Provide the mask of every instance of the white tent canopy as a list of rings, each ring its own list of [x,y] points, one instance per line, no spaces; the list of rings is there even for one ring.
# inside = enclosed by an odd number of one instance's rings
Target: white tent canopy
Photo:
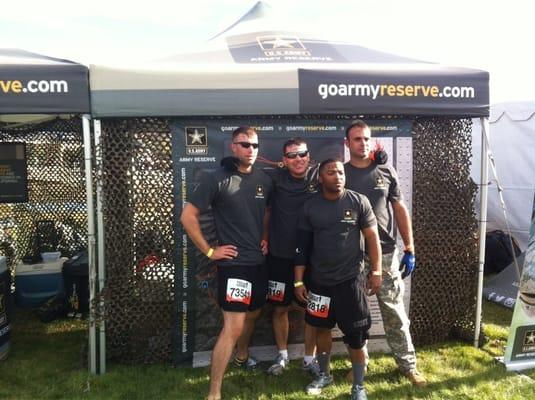
[[[535,192],[535,131],[535,101],[523,101],[525,102],[502,103],[491,106],[490,125],[490,150],[493,155],[500,184],[502,188],[511,233],[519,243],[521,249],[525,249],[528,242],[533,199]],[[487,230],[493,230],[498,229],[506,231],[505,217],[500,202],[497,185],[491,172],[489,177],[492,182],[489,188],[487,220]],[[474,181],[479,182],[480,170],[480,127],[479,120],[474,120],[473,133],[473,160],[471,174]]]

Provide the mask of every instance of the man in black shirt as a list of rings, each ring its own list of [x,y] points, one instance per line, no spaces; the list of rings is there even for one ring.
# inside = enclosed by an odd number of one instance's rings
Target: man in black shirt
[[[268,369],[268,373],[275,375],[281,374],[288,365],[289,361],[287,348],[288,344],[289,325],[288,314],[290,304],[294,298],[293,284],[294,280],[294,259],[296,244],[298,214],[306,200],[318,192],[317,173],[317,168],[310,168],[310,157],[307,145],[302,138],[293,138],[286,141],[283,146],[283,162],[284,168],[268,169],[263,170],[273,179],[274,187],[271,204],[271,210],[269,230],[269,252],[267,257],[268,273],[268,302],[274,305],[273,318],[273,331],[279,354],[276,360]],[[306,325],[305,330],[305,356],[303,362],[303,369],[308,370],[313,374],[317,373],[317,363],[314,359],[315,339],[315,331]]]
[[[352,393],[352,399],[361,400],[367,399],[363,384],[365,369],[365,354],[363,350],[371,323],[371,318],[367,301],[365,284],[369,295],[376,293],[381,285],[381,252],[375,217],[369,202],[364,196],[345,188],[345,177],[343,163],[330,159],[320,163],[319,176],[322,192],[306,202],[299,220],[295,264],[295,294],[298,299],[307,303],[306,323],[317,328],[317,349],[320,374],[318,378],[308,385],[306,389],[308,394],[319,394],[323,388],[331,384],[333,380],[329,370],[331,343],[331,330],[337,323],[344,335],[344,341],[348,346],[354,374]],[[365,240],[372,268],[365,283],[359,273],[362,266],[364,255],[362,236]],[[310,282],[307,287],[302,280],[308,259],[310,263]]]
[[[387,341],[392,350],[395,359],[401,371],[415,386],[426,386],[426,379],[416,368],[416,356],[409,329],[410,322],[406,313],[403,301],[403,293],[404,289],[403,278],[411,273],[415,266],[414,246],[411,221],[408,210],[403,201],[396,172],[392,166],[374,163],[371,156],[372,152],[370,148],[371,130],[363,120],[354,120],[346,130],[346,144],[350,153],[350,161],[344,165],[346,177],[346,187],[365,195],[369,200],[376,216],[382,251],[382,258],[383,282],[377,297],[382,316]],[[394,226],[395,221],[405,247],[403,259],[400,266],[396,244]]]
[[[255,131],[248,127],[241,127],[233,131],[231,149],[239,161],[237,171],[231,171],[221,168],[206,177],[196,189],[182,211],[181,221],[189,237],[201,252],[211,259],[218,262],[218,300],[223,313],[223,326],[213,350],[208,400],[220,400],[223,376],[235,346],[237,345],[236,357],[246,363],[248,358],[248,343],[254,327],[254,323],[266,301],[267,287],[267,271],[263,260],[267,252],[268,220],[267,204],[272,190],[272,180],[261,170],[253,168],[258,152],[258,138]],[[204,237],[200,228],[199,217],[201,213],[206,211],[211,207],[213,211],[219,246],[211,247]]]

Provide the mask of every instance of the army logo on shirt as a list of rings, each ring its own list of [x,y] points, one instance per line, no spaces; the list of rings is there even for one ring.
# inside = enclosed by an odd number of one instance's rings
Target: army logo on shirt
[[[344,217],[342,221],[340,222],[347,223],[353,225],[357,224],[356,223],[356,218],[355,213],[354,211],[350,209],[346,209],[345,211],[344,209]]]
[[[256,189],[256,193],[255,198],[257,198],[264,199],[264,190],[262,185],[257,185]]]
[[[378,177],[377,179],[376,177],[376,185],[374,189],[384,189],[386,186],[384,179],[382,177]]]
[[[307,188],[308,193],[316,193],[317,191],[317,187],[314,183],[310,183]]]

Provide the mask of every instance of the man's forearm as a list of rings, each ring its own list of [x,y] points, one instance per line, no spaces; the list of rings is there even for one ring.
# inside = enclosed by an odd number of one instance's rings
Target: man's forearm
[[[393,204],[394,215],[396,222],[397,226],[404,244],[405,250],[410,250],[408,251],[414,252],[414,247],[412,225],[410,216],[407,208],[403,202],[397,202]]]
[[[304,265],[295,265],[294,270],[294,282],[302,282],[304,277],[304,273],[306,268]]]
[[[196,216],[186,212],[181,218],[181,222],[187,234],[196,247],[204,254],[207,254],[210,248],[209,244],[203,236],[199,221]]]

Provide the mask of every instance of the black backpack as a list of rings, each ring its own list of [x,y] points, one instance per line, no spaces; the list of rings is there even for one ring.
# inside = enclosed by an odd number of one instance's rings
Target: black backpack
[[[522,253],[514,237],[507,234],[500,230],[496,230],[487,233],[486,236],[485,257],[484,272],[485,274],[496,273],[500,272],[513,262],[513,253],[517,257]],[[513,249],[511,246],[511,240],[513,245]]]

